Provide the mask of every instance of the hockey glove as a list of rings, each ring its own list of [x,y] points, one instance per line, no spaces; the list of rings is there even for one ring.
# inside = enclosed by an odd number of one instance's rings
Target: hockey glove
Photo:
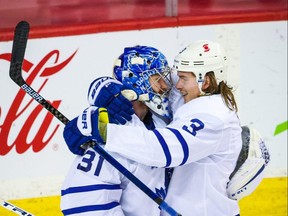
[[[67,123],[64,129],[63,136],[67,145],[69,149],[73,154],[80,155],[84,155],[85,151],[88,146],[83,145],[90,140],[95,140],[97,144],[104,144],[106,139],[106,126],[108,122],[109,124],[108,114],[105,108],[99,108],[92,106],[84,110],[82,114],[74,119]]]
[[[107,109],[109,116],[115,119],[115,123],[125,124],[126,122],[131,120],[134,113],[134,111],[132,107],[132,103],[121,94],[121,92],[124,88],[122,83],[110,77],[100,77],[93,81],[90,86],[88,92],[88,101],[90,105],[99,107],[103,107]]]

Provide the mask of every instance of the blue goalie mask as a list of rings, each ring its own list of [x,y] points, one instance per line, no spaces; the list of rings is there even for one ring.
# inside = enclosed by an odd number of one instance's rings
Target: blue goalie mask
[[[168,95],[170,90],[172,86],[171,82],[170,73],[171,72],[167,61],[165,56],[158,50],[152,47],[146,46],[137,46],[133,47],[128,47],[124,49],[124,53],[116,60],[114,67],[114,74],[115,78],[123,84],[125,88],[133,90],[137,94],[138,100],[142,101],[153,111],[158,114],[167,118],[171,119],[171,113],[169,109],[168,102]]]

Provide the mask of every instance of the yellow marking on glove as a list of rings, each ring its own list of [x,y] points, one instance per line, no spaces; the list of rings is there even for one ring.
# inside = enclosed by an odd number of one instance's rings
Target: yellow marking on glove
[[[106,108],[99,108],[98,110],[99,114],[98,119],[98,127],[99,133],[102,138],[104,142],[106,142],[107,132],[107,123],[109,123],[109,118],[108,113]]]

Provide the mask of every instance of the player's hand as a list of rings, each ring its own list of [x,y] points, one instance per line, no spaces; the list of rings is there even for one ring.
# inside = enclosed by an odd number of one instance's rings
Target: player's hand
[[[131,120],[134,113],[134,111],[132,107],[132,103],[121,94],[121,91],[124,90],[122,83],[110,77],[100,77],[93,81],[90,86],[88,92],[88,101],[90,105],[99,107],[103,107],[107,109],[109,116],[115,119],[115,123],[125,124],[126,122]]]
[[[106,128],[109,121],[107,110],[104,108],[100,108],[92,106],[84,110],[83,113],[66,124],[63,132],[63,136],[68,147],[71,152],[77,155],[84,155],[85,151],[89,146],[86,146],[85,143],[91,140],[95,141],[99,144],[105,144],[106,138]]]

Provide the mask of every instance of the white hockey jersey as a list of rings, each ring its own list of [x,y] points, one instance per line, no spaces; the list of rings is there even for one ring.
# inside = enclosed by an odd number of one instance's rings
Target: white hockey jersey
[[[175,113],[173,122],[164,128],[156,128],[155,130],[149,131],[141,127],[120,126],[109,124],[107,130],[107,138],[106,149],[112,152],[116,152],[130,159],[149,166],[166,167],[175,167],[168,191],[165,201],[184,216],[213,216],[217,215],[234,216],[240,213],[237,201],[229,199],[227,195],[226,188],[230,175],[235,168],[236,162],[242,146],[240,122],[235,112],[228,109],[224,103],[220,95],[211,95],[197,98],[179,107]]]
[[[61,209],[64,215],[91,216],[148,216],[146,215],[157,216],[161,214],[157,204],[142,191],[138,188],[116,169],[106,161],[93,149],[89,148],[83,157],[78,156],[74,161],[62,186],[61,195]],[[123,157],[115,153],[111,153],[112,156],[160,197],[164,198],[167,192],[165,178],[165,169],[152,167],[139,164]],[[141,121],[135,116],[133,116],[132,126],[145,127]],[[164,123],[161,119],[155,120],[158,118],[153,116],[154,122],[157,121],[157,125]],[[137,139],[133,141],[137,143]]]

